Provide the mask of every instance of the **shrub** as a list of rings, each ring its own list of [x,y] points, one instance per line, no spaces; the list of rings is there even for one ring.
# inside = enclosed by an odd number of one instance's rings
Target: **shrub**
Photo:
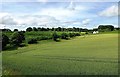
[[[60,37],[55,31],[52,36],[52,37],[54,41],[58,41]]]
[[[33,38],[32,38],[28,40],[28,44],[33,44],[37,43],[37,39]]]
[[[73,33],[69,33],[70,38],[71,37],[75,37],[75,34]]]
[[[69,35],[66,33],[62,33],[61,35],[61,39],[65,39],[68,40],[69,39]]]
[[[84,33],[87,34],[88,34],[88,32]]]
[[[43,36],[42,35],[41,40],[45,40],[52,39],[52,37],[48,36]]]
[[[4,34],[2,34],[2,49],[5,49],[6,45],[9,43],[9,39],[8,36],[7,36]]]
[[[80,36],[80,33],[75,33],[75,36]]]
[[[25,36],[24,36],[23,32],[14,32],[11,37],[11,45],[18,46],[23,42],[24,39],[25,41]]]

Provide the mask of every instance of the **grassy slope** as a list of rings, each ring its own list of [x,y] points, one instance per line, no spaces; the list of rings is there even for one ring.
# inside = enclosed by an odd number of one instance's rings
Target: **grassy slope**
[[[118,55],[118,45],[117,34],[100,34],[98,35],[90,35],[85,37],[81,36],[82,37],[76,37],[75,39],[69,40],[62,40],[62,42],[49,42],[46,44],[40,42],[41,44],[30,45],[26,47],[20,48],[17,50],[11,51],[7,51],[3,52],[3,62],[4,66],[2,66],[8,68],[6,69],[11,69],[16,72],[16,71],[20,73],[18,73],[14,73],[14,74],[18,74],[31,75],[41,75],[48,74],[48,75],[52,74],[56,75],[55,74],[59,75],[60,74],[88,74],[86,75],[93,74],[105,74],[103,75],[110,74],[117,74],[118,65],[117,61]]]

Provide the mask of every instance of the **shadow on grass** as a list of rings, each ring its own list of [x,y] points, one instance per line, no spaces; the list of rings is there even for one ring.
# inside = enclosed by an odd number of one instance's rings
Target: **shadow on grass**
[[[24,47],[28,45],[25,44],[22,44],[18,46],[13,46],[9,45],[4,49],[1,51],[7,51],[5,50],[10,51],[17,50],[19,46],[20,47]]]
[[[9,50],[7,51],[17,50],[18,48],[18,46],[8,46],[4,49],[2,50],[4,51]]]

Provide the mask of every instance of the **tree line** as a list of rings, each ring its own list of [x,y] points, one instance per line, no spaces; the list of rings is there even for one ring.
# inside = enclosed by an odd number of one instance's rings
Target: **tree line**
[[[120,28],[114,28],[114,26],[112,25],[99,25],[98,28],[90,29],[84,28],[86,29],[74,27],[72,28],[65,28],[59,27],[55,28],[51,28],[37,27],[29,27],[25,30],[26,32],[37,31],[68,31],[81,32],[85,32],[98,31],[102,32],[107,31],[119,30]],[[2,31],[12,31],[9,29],[2,29]],[[18,31],[18,29],[14,29],[13,31]]]

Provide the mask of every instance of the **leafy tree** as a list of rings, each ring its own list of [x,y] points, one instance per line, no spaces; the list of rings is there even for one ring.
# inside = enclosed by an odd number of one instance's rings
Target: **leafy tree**
[[[2,29],[3,33],[4,31],[11,32],[11,30],[9,29]]]
[[[14,29],[14,33],[16,31],[18,31],[18,29]]]
[[[98,28],[94,28],[93,31],[98,31]]]
[[[49,28],[45,29],[48,31],[51,29]]]
[[[75,34],[73,33],[69,33],[70,38],[71,37],[75,37]]]
[[[38,27],[38,31],[41,31],[41,29],[42,28]]]
[[[39,30],[35,27],[33,27],[33,31],[37,31]]]
[[[2,49],[5,49],[6,45],[9,43],[9,39],[8,36],[7,36],[4,34],[2,34]]]
[[[84,29],[80,28],[80,32],[88,32],[88,29]]]
[[[42,27],[41,30],[42,31],[47,31],[47,29]]]
[[[63,28],[59,27],[58,26],[57,31],[62,31],[62,29]]]
[[[24,36],[23,32],[14,32],[11,37],[11,44],[15,46],[20,46],[21,43],[25,40],[25,36]]]
[[[72,28],[68,28],[68,31],[73,31],[73,29]]]
[[[68,39],[69,37],[70,36],[66,33],[62,33],[61,35],[61,39]]]
[[[33,38],[28,40],[28,44],[33,44],[37,43],[37,39]]]
[[[50,29],[53,31],[56,29],[54,28]]]
[[[55,31],[52,36],[53,36],[53,40],[56,41],[58,41],[59,37],[59,36]]]
[[[114,26],[110,25],[99,25],[98,30],[102,32],[107,31],[113,31],[114,30]]]
[[[25,30],[29,32],[33,30],[31,29],[33,28],[29,27]]]

